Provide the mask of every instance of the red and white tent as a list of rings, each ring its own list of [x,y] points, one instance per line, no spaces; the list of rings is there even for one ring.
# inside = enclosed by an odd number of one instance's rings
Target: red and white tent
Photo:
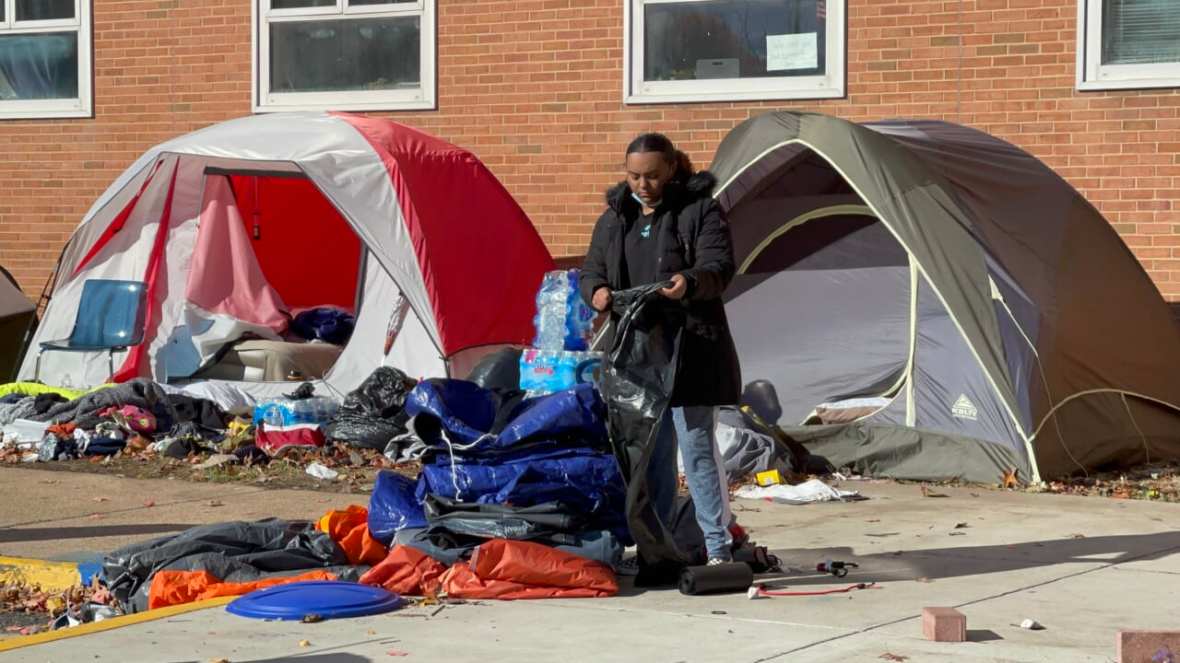
[[[69,337],[87,279],[128,279],[147,283],[146,339],[116,360],[116,381],[147,376],[162,382],[195,378],[244,333],[279,342],[294,311],[330,305],[356,313],[356,330],[322,380],[339,393],[353,388],[379,365],[393,365],[416,377],[460,375],[489,349],[531,340],[535,289],[554,262],[526,215],[489,170],[472,154],[422,132],[388,120],[343,114],[295,113],[245,117],[202,129],[152,148],[114,182],[88,212],[67,246],[58,268],[56,289],[20,374],[30,379],[40,341]],[[48,383],[97,384],[109,377],[106,353],[50,352],[42,358],[41,379]],[[289,391],[290,383],[253,381],[241,385],[257,397]]]

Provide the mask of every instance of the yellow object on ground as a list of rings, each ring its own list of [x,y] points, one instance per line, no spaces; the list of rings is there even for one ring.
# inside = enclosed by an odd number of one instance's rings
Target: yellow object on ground
[[[226,605],[238,597],[228,596],[200,602],[174,606],[84,624],[71,628],[67,628],[4,640],[0,640],[0,652],[9,651],[56,641],[125,627],[195,611]]]
[[[760,472],[755,475],[756,483],[760,486],[766,486],[777,485],[783,483],[781,475],[777,469]]]
[[[34,559],[7,557],[0,556],[0,583],[22,585],[38,586],[45,591],[64,591],[81,583],[81,578],[77,563],[63,562],[53,562]]]
[[[28,396],[34,396],[49,393],[57,394],[69,400],[73,400],[88,392],[82,390],[78,390],[61,387],[55,387],[33,382],[17,382],[0,385],[0,397],[6,396],[12,394],[20,394]]]

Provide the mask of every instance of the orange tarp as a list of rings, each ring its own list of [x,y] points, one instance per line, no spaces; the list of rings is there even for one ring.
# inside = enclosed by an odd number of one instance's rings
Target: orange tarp
[[[149,609],[153,609],[211,599],[216,597],[242,595],[263,588],[300,581],[327,580],[335,580],[336,576],[326,571],[313,571],[296,576],[266,579],[252,582],[228,583],[205,571],[174,571],[164,570],[158,572],[153,576],[149,592]]]
[[[428,595],[437,594],[441,586],[441,577],[446,570],[443,565],[416,548],[398,545],[391,550],[385,560],[375,566],[360,578],[361,584],[379,586],[389,591],[404,595]]]
[[[449,597],[479,599],[590,598],[612,596],[618,592],[618,586],[613,570],[606,565],[540,544],[530,542],[495,539],[482,544],[475,551],[469,564],[460,562],[452,566],[442,577],[443,588]]]
[[[327,533],[345,552],[350,564],[376,565],[386,558],[388,551],[385,546],[371,537],[367,524],[367,508],[351,504],[345,511],[333,510],[326,513],[316,524],[316,529]]]

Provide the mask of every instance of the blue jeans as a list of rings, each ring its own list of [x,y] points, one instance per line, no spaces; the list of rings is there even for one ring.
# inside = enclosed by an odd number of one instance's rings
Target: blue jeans
[[[648,470],[648,480],[657,513],[666,524],[673,520],[678,483],[677,448],[683,460],[688,487],[695,506],[697,522],[704,534],[709,558],[730,559],[732,539],[728,527],[731,516],[728,503],[728,487],[723,478],[722,467],[714,437],[716,416],[716,407],[694,407],[668,408],[660,425]]]

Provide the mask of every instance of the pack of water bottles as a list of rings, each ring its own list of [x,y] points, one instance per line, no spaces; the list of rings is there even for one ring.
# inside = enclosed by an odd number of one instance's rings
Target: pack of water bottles
[[[335,400],[325,397],[313,397],[302,399],[277,398],[258,403],[254,409],[253,420],[256,425],[260,423],[278,427],[300,424],[324,424],[335,416],[338,406]]]
[[[520,363],[520,387],[531,397],[543,395],[570,388],[580,383],[594,381],[602,359],[601,353],[588,352],[595,313],[583,300],[578,289],[578,270],[559,271],[546,272],[537,296],[537,314],[534,320],[536,331],[535,347],[522,352]]]
[[[521,355],[520,364],[520,387],[530,397],[540,396],[571,388],[578,384],[597,381],[597,376],[602,360],[602,353],[574,351],[548,351],[533,348],[524,350]]]
[[[552,351],[583,351],[588,350],[595,313],[583,300],[578,289],[578,269],[552,271],[546,273],[536,298],[537,314],[534,320],[536,335],[534,345],[537,349]]]

